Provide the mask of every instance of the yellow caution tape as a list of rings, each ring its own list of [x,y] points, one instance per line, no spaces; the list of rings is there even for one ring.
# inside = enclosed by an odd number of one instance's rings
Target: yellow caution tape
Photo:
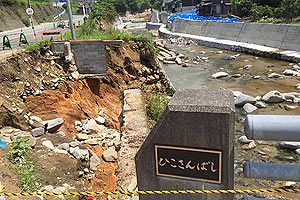
[[[63,192],[65,193],[57,192],[23,192],[19,193],[11,192],[0,192],[0,196],[19,196],[17,197],[26,196],[62,196],[60,195],[67,196],[85,196],[108,195],[124,195],[128,196],[137,195],[185,195],[208,194],[246,194],[269,193],[300,193],[300,189],[238,189],[234,190],[173,190],[167,191],[169,190],[157,191],[128,191],[122,192],[124,191],[104,192],[106,191],[98,192]]]

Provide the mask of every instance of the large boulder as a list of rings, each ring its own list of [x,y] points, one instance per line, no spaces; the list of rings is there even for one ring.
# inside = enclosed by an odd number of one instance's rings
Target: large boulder
[[[279,145],[281,148],[295,150],[300,148],[300,142],[294,142],[282,141],[284,142],[280,142]]]
[[[246,103],[243,107],[244,111],[247,113],[251,113],[255,111],[256,109],[257,111],[257,107],[249,103]]]
[[[31,131],[31,135],[34,137],[38,137],[43,135],[44,133],[45,135],[45,128],[43,127],[38,127],[40,128],[36,128]]]
[[[247,103],[248,103],[252,104],[256,102],[256,99],[253,97],[242,93],[236,97],[235,102],[235,106],[243,106]]]
[[[276,90],[272,91],[271,91],[266,94],[262,97],[262,100],[269,103],[278,103],[282,102],[286,100],[283,94]]]
[[[43,121],[43,125],[44,124],[46,129],[49,133],[53,133],[59,130],[59,128],[63,125],[64,121],[62,118],[56,118],[54,119]]]
[[[300,73],[296,71],[290,69],[286,69],[283,73],[284,75],[289,76],[300,76]]]

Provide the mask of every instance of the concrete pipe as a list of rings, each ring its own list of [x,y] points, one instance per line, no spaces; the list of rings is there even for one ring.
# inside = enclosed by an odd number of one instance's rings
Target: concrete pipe
[[[257,163],[246,162],[243,166],[243,171],[245,178],[261,179],[275,181],[294,181],[299,182],[300,180],[300,165],[292,164],[283,164],[263,163]]]
[[[261,140],[284,141],[300,141],[300,116],[282,115],[247,115],[244,125],[244,130],[246,135],[248,139]]]

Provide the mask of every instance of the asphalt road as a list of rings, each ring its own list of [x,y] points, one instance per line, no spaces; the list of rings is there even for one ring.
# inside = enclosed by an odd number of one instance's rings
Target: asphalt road
[[[2,32],[0,32],[0,41],[1,39],[0,51],[3,51],[3,43],[2,43],[4,35],[8,35],[9,38],[13,49],[18,48],[19,46],[19,40],[20,34],[22,31],[25,35],[29,43],[34,43],[35,41],[33,31],[31,27],[23,27],[25,28],[21,28],[13,30]],[[49,23],[44,23],[37,25],[35,25],[35,29],[37,41],[40,41],[42,38],[41,33],[42,35],[42,32],[51,30],[55,27],[54,26],[53,22],[47,22]],[[74,15],[73,18],[74,23],[78,24],[79,20],[82,25],[83,20],[83,15]],[[60,29],[64,32],[68,30],[68,29],[64,28],[66,29]],[[65,23],[68,24],[68,20],[65,20]],[[44,37],[47,38],[47,37],[48,36]]]

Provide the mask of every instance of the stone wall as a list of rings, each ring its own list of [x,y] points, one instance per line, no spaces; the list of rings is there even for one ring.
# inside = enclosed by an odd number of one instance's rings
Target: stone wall
[[[72,40],[70,42],[71,46],[71,50],[74,55],[76,65],[79,73],[82,74],[97,74],[102,75],[106,74],[107,68],[107,57],[106,46],[115,46],[120,47],[124,41],[120,40]],[[51,48],[53,52],[57,55],[64,55],[64,43],[67,41],[57,41],[52,44]]]
[[[190,34],[203,36],[212,37],[219,39],[223,39],[236,41],[241,42],[252,43],[276,48],[296,51],[300,51],[300,26],[298,25],[277,24],[255,23],[230,23],[212,22],[196,21],[180,19],[176,18],[174,22],[172,29],[174,32]]]
[[[75,57],[76,65],[78,69],[78,72],[82,74],[106,74],[107,66],[107,61],[106,46],[109,45],[115,45],[120,46],[122,43],[122,41],[115,41],[95,40],[73,40],[75,41],[71,41],[71,48],[73,53]]]

